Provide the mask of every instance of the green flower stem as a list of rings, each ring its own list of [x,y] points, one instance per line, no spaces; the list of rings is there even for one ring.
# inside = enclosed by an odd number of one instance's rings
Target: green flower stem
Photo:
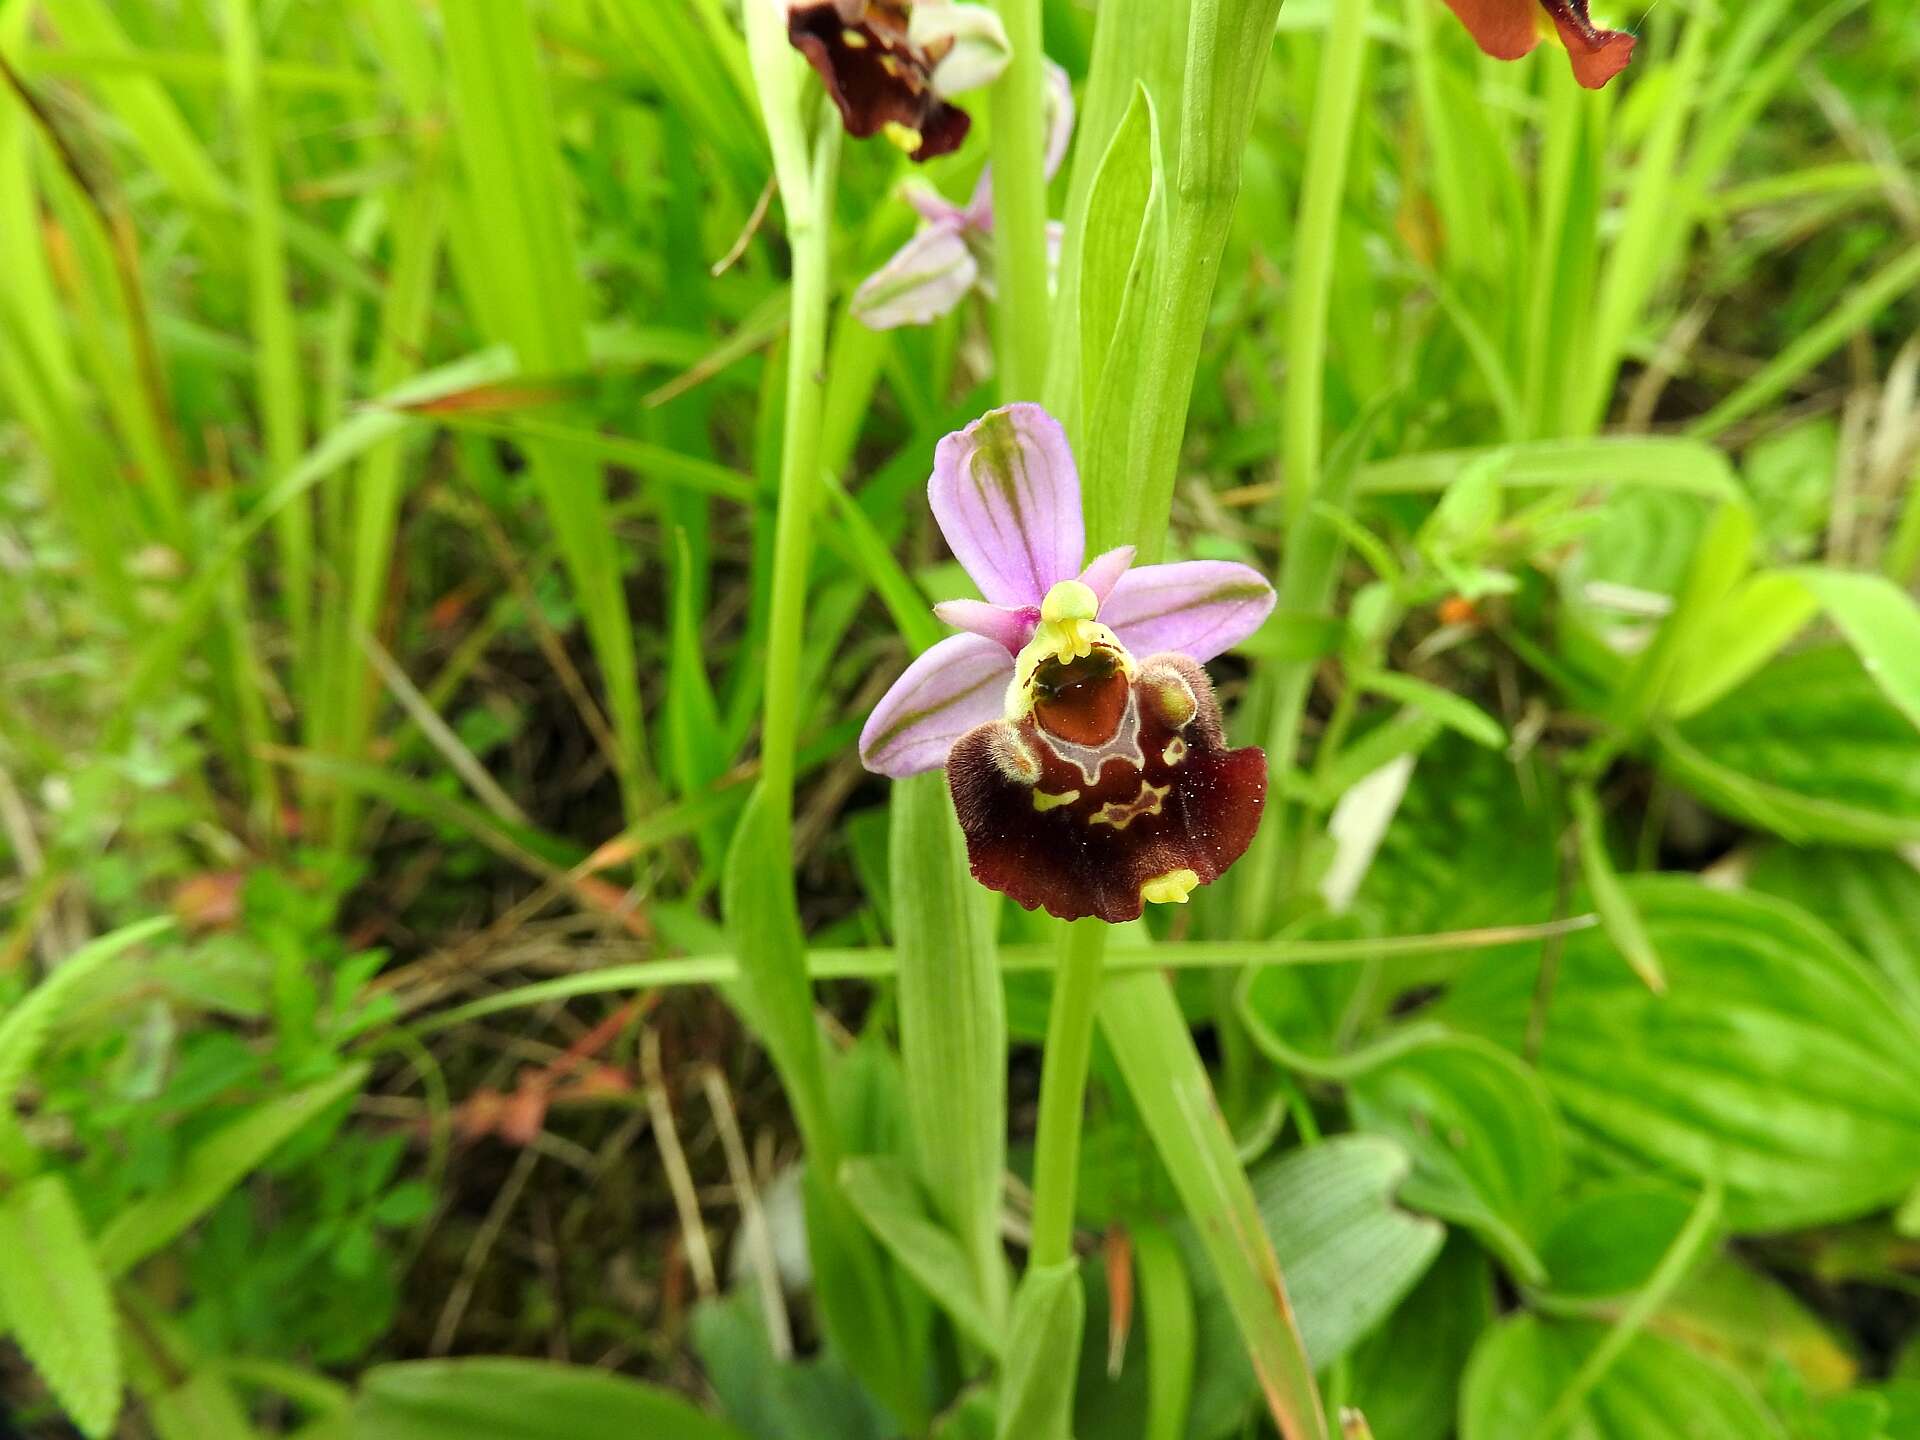
[[[1070,1260],[1084,1102],[1107,937],[1106,924],[1086,918],[1063,927],[1044,1054],[1034,1166],[1034,1208],[1029,1264],[1037,1268]]]
[[[830,226],[841,139],[839,124],[820,124],[809,157],[796,62],[771,6],[746,6],[754,72],[770,137],[792,259],[788,363],[771,589],[766,682],[761,743],[762,785],[784,829],[790,827],[800,709],[800,669],[813,514],[819,493],[822,422],[826,409],[825,349],[830,288],[829,263]]]
[[[1044,58],[1039,0],[999,0],[998,8],[1012,47],[1012,58],[991,92],[996,305],[995,322],[1002,402],[1039,399],[1046,371],[1050,300],[1045,238],[1047,195],[1044,161],[1046,127]]]
[[[1369,0],[1341,0],[1336,6],[1322,59],[1299,215],[1295,231],[1287,333],[1288,377],[1284,415],[1283,452],[1289,515],[1297,523],[1318,484],[1322,453],[1325,366],[1333,271],[1341,208],[1364,69]]]

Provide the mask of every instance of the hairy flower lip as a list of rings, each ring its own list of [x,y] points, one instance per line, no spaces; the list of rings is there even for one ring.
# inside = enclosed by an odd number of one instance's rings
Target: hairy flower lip
[[[950,38],[936,48],[915,40],[911,28],[911,5],[900,0],[820,0],[788,7],[788,38],[819,75],[849,134],[861,139],[887,134],[917,163],[958,150],[972,126],[969,114],[945,100],[934,84],[934,70],[953,43]]]

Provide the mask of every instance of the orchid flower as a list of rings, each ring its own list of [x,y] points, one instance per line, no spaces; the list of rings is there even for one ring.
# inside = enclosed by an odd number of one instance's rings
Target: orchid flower
[[[984,168],[968,205],[958,207],[927,185],[911,184],[903,195],[927,223],[878,270],[860,285],[851,302],[851,313],[871,329],[884,330],[906,325],[926,325],[952,310],[975,288],[992,298],[992,284],[981,266],[981,251],[994,230],[991,166]],[[1049,125],[1045,155],[1045,175],[1050,182],[1063,160],[1073,129],[1074,111],[1069,77],[1057,64],[1047,62]],[[1046,239],[1050,267],[1057,264],[1064,228],[1058,221],[1047,224]]]
[[[986,599],[944,601],[934,613],[963,633],[939,641],[910,665],[876,706],[860,737],[861,761],[874,772],[898,778],[944,767],[975,877],[1021,904],[1068,920],[1092,915],[1114,924],[1138,918],[1146,901],[1183,903],[1192,889],[1216,879],[1250,844],[1264,804],[1267,770],[1262,750],[1227,748],[1216,698],[1202,664],[1256,631],[1275,603],[1274,590],[1256,570],[1232,562],[1196,561],[1131,568],[1133,546],[1111,550],[1085,563],[1080,485],[1060,423],[1035,404],[1015,404],[990,413],[939,444],[928,491],[932,512],[947,542]]]
[[[1628,33],[1598,28],[1589,16],[1589,0],[1447,0],[1448,4],[1484,52],[1497,59],[1514,60],[1529,54],[1540,40],[1542,17],[1550,19],[1567,51],[1578,83],[1593,90],[1602,87],[1628,65],[1636,40]]]
[[[950,96],[993,83],[1012,53],[999,15],[987,6],[948,0],[806,0],[785,4],[789,39],[819,74],[849,133],[861,139],[882,133],[918,162],[958,149],[971,127],[969,114],[948,102]]]

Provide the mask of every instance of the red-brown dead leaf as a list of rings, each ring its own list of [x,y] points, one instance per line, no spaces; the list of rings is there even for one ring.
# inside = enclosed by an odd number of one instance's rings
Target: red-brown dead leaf
[[[240,870],[207,871],[190,877],[177,887],[172,897],[171,908],[184,926],[194,930],[215,930],[232,928],[242,915],[242,896],[246,875]]]

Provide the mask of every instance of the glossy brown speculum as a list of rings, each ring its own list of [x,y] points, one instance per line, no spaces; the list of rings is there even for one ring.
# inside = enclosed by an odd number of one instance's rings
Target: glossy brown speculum
[[[1066,919],[1096,916],[1113,924],[1139,918],[1148,886],[1188,871],[1197,885],[1211,882],[1245,851],[1257,829],[1266,791],[1266,761],[1261,749],[1228,749],[1211,686],[1201,666],[1183,655],[1167,654],[1149,658],[1130,682],[1122,669],[1070,661],[1043,687],[1047,664],[1036,675],[1034,713],[1024,719],[983,724],[957,742],[948,760],[949,784],[976,878],[1020,903]]]
[[[1083,746],[1101,746],[1113,737],[1122,722],[1132,689],[1118,657],[1106,649],[1096,649],[1092,654],[1064,664],[1057,661],[1043,662],[1036,671],[1033,683],[1035,718],[1042,729],[1058,738]]]
[[[909,40],[909,5],[893,0],[823,0],[819,3],[794,5],[788,11],[789,39],[821,77],[850,134],[863,139],[889,129],[918,143],[903,144],[914,161],[924,161],[957,149],[971,128],[968,113],[942,99],[932,88],[932,70],[942,55],[929,53]]]

